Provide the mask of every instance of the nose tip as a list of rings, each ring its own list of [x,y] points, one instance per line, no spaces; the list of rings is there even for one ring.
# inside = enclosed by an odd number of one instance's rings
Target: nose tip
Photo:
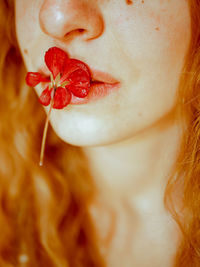
[[[102,34],[103,28],[103,19],[101,14],[97,7],[94,3],[94,1],[78,0],[45,0],[40,10],[39,14],[39,18],[40,26],[43,32],[48,35],[54,38],[61,39],[65,39],[70,36],[72,37],[83,35],[85,40],[88,40],[96,38]]]

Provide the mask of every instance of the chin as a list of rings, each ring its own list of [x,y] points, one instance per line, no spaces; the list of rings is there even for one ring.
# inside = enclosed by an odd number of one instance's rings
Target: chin
[[[106,146],[114,144],[123,142],[135,137],[136,133],[134,134],[132,131],[127,133],[121,132],[115,130],[109,131],[111,129],[109,129],[105,127],[102,129],[96,129],[92,128],[88,129],[84,128],[85,129],[77,129],[76,127],[72,128],[67,128],[62,126],[58,127],[56,127],[52,125],[53,128],[58,137],[63,141],[69,144],[74,146],[85,147],[91,147]]]
[[[84,137],[82,134],[73,134],[75,135],[65,134],[66,133],[56,131],[57,136],[63,141],[69,144],[74,146],[85,147],[90,147],[105,146],[113,143],[114,142],[113,139],[100,136],[92,135],[88,135]]]

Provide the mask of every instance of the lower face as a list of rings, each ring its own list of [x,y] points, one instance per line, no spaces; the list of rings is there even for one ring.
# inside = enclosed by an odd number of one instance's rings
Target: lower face
[[[101,146],[121,142],[134,137],[140,132],[148,130],[152,125],[161,120],[174,109],[180,75],[190,40],[190,14],[187,0],[175,1],[152,0],[136,1],[131,5],[127,5],[124,0],[84,1],[84,5],[69,5],[72,0],[65,1],[47,0],[15,0],[16,10],[16,30],[19,46],[28,71],[38,71],[38,67],[44,64],[43,60],[45,51],[52,46],[58,46],[62,48],[72,57],[83,61],[90,67],[107,73],[120,82],[120,88],[108,95],[91,102],[79,105],[69,105],[61,110],[53,110],[50,121],[53,128],[59,137],[69,144],[80,146]],[[46,23],[45,31],[41,25],[49,15],[56,19],[63,15],[66,20],[73,14],[76,19],[70,23],[79,23],[79,29],[82,23],[92,29],[94,22],[103,23],[104,28],[101,34],[88,41],[77,35],[69,42],[53,34],[52,27]],[[59,7],[61,3],[69,6],[65,13]],[[88,16],[82,15],[88,13],[91,19],[91,25],[84,23]],[[39,84],[35,89],[38,96],[43,91]],[[62,19],[60,23],[55,22],[55,27],[62,27]],[[90,12],[88,6],[92,5],[96,12]],[[71,30],[66,26],[65,31]],[[95,36],[95,27],[92,32]]]

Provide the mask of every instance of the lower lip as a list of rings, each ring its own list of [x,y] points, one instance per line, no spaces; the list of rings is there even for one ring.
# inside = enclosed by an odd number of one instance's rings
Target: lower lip
[[[80,98],[75,96],[72,94],[72,98],[70,104],[75,105],[85,104],[91,102],[93,102],[108,95],[114,91],[118,90],[120,87],[120,83],[118,82],[113,84],[103,83],[92,83],[89,94],[84,98]]]

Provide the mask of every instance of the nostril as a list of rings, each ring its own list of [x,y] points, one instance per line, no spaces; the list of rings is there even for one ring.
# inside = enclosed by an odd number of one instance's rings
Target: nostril
[[[84,29],[79,29],[77,30],[81,33],[85,31]]]
[[[79,28],[81,29],[76,29],[71,31],[66,34],[65,35],[64,37],[66,41],[67,39],[68,41],[75,38],[76,36],[84,34],[86,31],[85,29]]]

